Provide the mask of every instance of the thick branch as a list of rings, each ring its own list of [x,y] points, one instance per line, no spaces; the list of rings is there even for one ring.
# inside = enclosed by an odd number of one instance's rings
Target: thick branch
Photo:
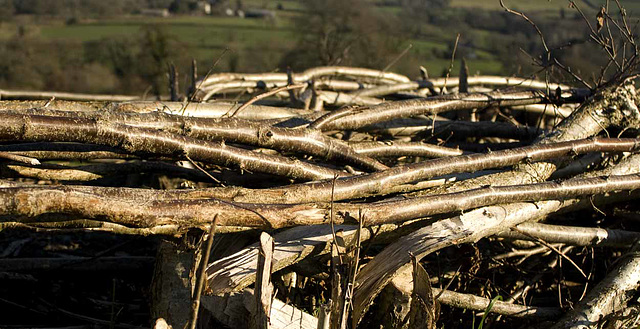
[[[468,86],[473,86],[484,85],[500,87],[518,87],[531,89],[548,90],[555,90],[560,87],[563,90],[570,90],[571,87],[564,85],[549,83],[528,79],[513,77],[487,76],[474,76],[466,78]],[[361,96],[382,96],[405,91],[413,91],[419,89],[424,89],[417,92],[422,95],[426,95],[429,89],[433,90],[437,92],[445,85],[445,78],[437,78],[424,81],[415,81],[372,87],[365,89],[353,91],[350,93]],[[449,79],[447,82],[447,88],[458,87],[460,79]]]
[[[228,102],[204,103],[191,103],[187,104],[180,102],[141,101],[121,102],[83,102],[56,100],[51,102],[47,101],[0,101],[0,110],[23,110],[37,108],[42,108],[49,102],[47,109],[82,112],[83,111],[103,111],[107,110],[119,112],[128,112],[145,113],[158,111],[184,115],[192,117],[222,117],[227,113],[239,107],[240,105]],[[252,120],[265,120],[286,118],[309,115],[312,111],[291,108],[256,105],[251,105],[236,116],[238,118]]]
[[[231,143],[245,144],[287,152],[295,152],[331,160],[342,161],[371,170],[383,170],[388,168],[379,162],[364,155],[360,155],[345,143],[339,140],[327,136],[316,130],[300,128],[295,129],[276,127],[264,123],[232,118],[219,119],[188,117],[168,114],[160,112],[142,113],[98,112],[80,112],[56,111],[40,109],[26,110],[18,114],[43,115],[59,116],[73,118],[80,118],[144,128],[152,128],[203,140],[220,141]]]
[[[155,200],[117,199],[69,190],[63,187],[44,187],[40,188],[9,187],[0,189],[0,215],[16,217],[28,222],[46,214],[68,214],[90,219],[101,219],[133,227],[151,227],[161,225],[179,225],[187,227],[202,227],[210,221],[211,214],[219,213],[219,224],[222,229],[226,226],[271,229],[302,225],[325,224],[329,221],[330,204],[303,204],[285,205],[263,204],[235,204],[218,200]],[[513,202],[567,199],[588,195],[640,188],[640,174],[569,180],[561,183],[549,182],[526,185],[482,188],[463,192],[368,204],[333,204],[335,223],[354,222],[353,216],[361,211],[366,220],[365,226],[401,222],[433,215],[467,210],[483,206]]]
[[[353,130],[373,124],[403,117],[411,117],[419,115],[443,113],[447,111],[466,110],[496,106],[506,106],[535,104],[543,102],[547,99],[543,93],[535,91],[527,92],[497,92],[477,94],[468,94],[450,95],[435,97],[427,99],[416,99],[392,102],[388,102],[363,108],[356,110],[348,109],[353,113],[347,116],[337,118],[333,121],[326,123],[322,126],[322,130]]]
[[[344,175],[339,171],[288,158],[257,153],[226,145],[222,142],[211,142],[145,128],[134,127],[89,119],[57,117],[32,115],[18,115],[4,113],[0,115],[0,139],[16,141],[29,141],[33,142],[44,141],[75,142],[88,143],[109,146],[122,149],[131,153],[159,155],[179,158],[183,159],[188,157],[196,161],[206,162],[253,171],[306,180],[328,179],[338,175]]]
[[[4,90],[0,90],[0,99],[18,99],[22,100],[27,99],[42,99],[49,100],[53,98],[68,100],[89,101],[128,101],[140,99],[138,96],[120,95],[83,94],[77,93],[53,92],[31,91]]]
[[[416,118],[402,118],[365,127],[358,130],[379,135],[402,136],[415,136],[418,134],[422,136],[429,137],[433,135],[447,139],[451,136],[455,138],[474,137],[496,137],[514,139],[523,139],[527,140],[534,139],[547,131],[532,127],[518,126],[504,122],[480,121],[475,122],[465,121],[457,121],[443,120],[441,117],[434,120],[428,118],[424,119]]]
[[[518,203],[480,208],[459,216],[440,221],[406,236],[387,247],[362,269],[357,278],[358,287],[354,295],[354,318],[357,322],[365,312],[372,300],[379,292],[398,272],[404,266],[409,266],[410,254],[421,258],[435,251],[454,244],[476,241],[484,237],[497,233],[521,223],[546,216],[563,208],[569,208],[573,206],[589,207],[600,202],[596,197],[591,203],[583,203],[575,201],[562,202],[556,201],[538,202],[534,204],[528,203]],[[605,174],[625,174],[631,171],[638,172],[639,168],[635,162],[639,157],[635,156],[607,170]]]
[[[102,163],[70,167],[50,164],[42,165],[36,167],[12,164],[0,164],[0,174],[5,177],[26,177],[44,180],[69,181],[91,181],[111,176],[124,175],[132,173],[153,172],[163,173],[169,175],[174,175],[200,181],[211,181],[210,177],[199,170],[187,168],[164,162],[154,161],[139,161],[135,160],[121,163]],[[214,176],[220,176],[215,173]]]
[[[324,76],[349,76],[359,78],[367,78],[385,84],[411,81],[405,76],[394,73],[364,68],[332,66],[311,68],[299,74],[292,73],[293,83],[306,82]],[[207,77],[202,83],[202,87],[208,87],[213,84],[223,81],[236,80],[274,82],[286,82],[288,77],[286,73],[263,73],[253,74],[231,73],[224,73],[220,74],[214,74]]]
[[[240,202],[264,202],[264,200],[281,203],[319,202],[329,201],[333,196],[333,200],[344,200],[376,195],[385,194],[387,190],[395,186],[449,174],[463,172],[470,172],[493,168],[505,167],[525,162],[531,162],[597,151],[624,151],[640,147],[637,139],[602,139],[597,138],[591,139],[523,147],[481,154],[474,154],[435,159],[413,164],[397,166],[384,171],[371,174],[320,182],[301,185],[292,185],[281,188],[271,189],[260,195],[238,195],[234,199]]]
[[[517,231],[505,231],[496,235],[500,237],[505,238],[536,241],[535,238],[539,238],[549,243],[559,243],[571,245],[582,246],[615,247],[630,247],[636,240],[640,239],[640,233],[636,232],[616,229],[610,229],[553,225],[538,223],[522,223],[517,226]]]
[[[19,155],[35,158],[41,160],[80,160],[103,159],[122,159],[135,158],[135,156],[123,152],[114,148],[98,145],[71,143],[51,143],[43,142],[41,143],[24,143],[18,144],[0,145],[0,152],[8,152]]]

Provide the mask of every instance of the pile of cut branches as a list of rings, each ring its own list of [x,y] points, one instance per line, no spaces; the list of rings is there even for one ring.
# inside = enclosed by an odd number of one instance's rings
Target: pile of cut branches
[[[56,100],[0,102],[0,229],[4,250],[0,255],[0,273],[7,277],[60,272],[78,276],[77,262],[84,264],[83,271],[130,270],[151,258],[128,250],[118,257],[78,245],[73,257],[24,258],[30,235],[89,239],[93,236],[158,241],[153,280],[149,289],[152,320],[158,328],[168,322],[175,328],[213,323],[230,327],[317,328],[470,326],[477,322],[509,327],[546,322],[557,327],[586,325],[635,326],[640,318],[636,298],[640,265],[635,242],[640,236],[636,201],[640,184],[639,98],[631,79],[621,79],[593,91],[526,79],[482,76],[454,78],[413,80],[394,73],[351,67],[318,67],[299,74],[212,74],[193,84],[190,95],[179,102],[85,102]],[[91,316],[57,308],[74,321],[126,327],[123,302],[116,302],[115,280],[109,309]],[[2,300],[10,306],[48,314],[42,307],[17,303],[10,296]]]

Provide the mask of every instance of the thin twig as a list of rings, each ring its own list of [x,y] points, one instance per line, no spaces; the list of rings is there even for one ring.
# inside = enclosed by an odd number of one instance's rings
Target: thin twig
[[[444,84],[440,91],[441,96],[442,95],[446,89],[447,81],[449,77],[454,64],[455,56],[457,49],[460,36],[460,32],[456,35],[456,39],[454,44],[454,48],[452,52],[450,64],[447,73],[445,77]]]
[[[225,49],[222,53],[216,60],[208,71],[204,78],[202,79],[195,90],[194,90],[192,95],[188,99],[184,107],[183,107],[180,112],[183,116],[187,108],[190,104],[192,102],[195,100],[195,96],[200,89],[202,85],[213,71],[216,66],[226,53],[230,50],[229,48],[225,48]]]
[[[189,162],[211,179],[218,184],[223,187],[225,187],[225,185],[219,180],[214,177],[209,173],[201,167],[185,153],[185,156]]]
[[[329,207],[329,211],[330,223],[332,233],[333,241],[334,244],[337,243],[337,239],[334,222],[334,201],[335,183],[338,177],[339,176],[334,176],[332,183],[331,195]],[[340,254],[340,250],[336,245],[336,250],[337,250],[341,265],[343,263],[342,256],[341,252]]]
[[[359,215],[358,228],[356,234],[356,244],[354,252],[354,257],[352,261],[352,271],[349,285],[348,290],[348,299],[347,301],[351,310],[353,310],[353,305],[352,300],[353,294],[355,287],[355,281],[357,276],[359,265],[361,245],[361,234],[363,229],[365,218],[363,215],[361,210],[359,210]]]
[[[299,84],[289,85],[277,88],[258,95],[252,98],[248,101],[236,109],[228,112],[222,117],[229,117],[229,118],[233,117],[240,112],[252,104],[259,100],[276,94],[283,91],[287,91],[296,89],[300,89],[305,87],[308,85],[305,83],[301,83]]]
[[[218,220],[218,214],[216,214],[213,219],[210,226],[207,243],[204,249],[204,254],[202,258],[201,263],[200,271],[198,275],[197,283],[196,288],[194,292],[194,297],[192,301],[192,305],[189,326],[190,329],[195,329],[197,322],[197,318],[199,310],[201,296],[204,288],[206,277],[206,270],[208,263]]]
[[[511,229],[519,233],[529,237],[555,252],[560,256],[565,259],[573,265],[585,279],[586,278],[588,277],[584,272],[572,259],[567,256],[562,252],[545,241],[537,237],[535,237],[531,235],[527,232],[520,230],[516,227],[512,227]]]
[[[43,107],[46,108],[54,101],[56,97],[54,96],[52,96],[45,104]]]
[[[409,44],[405,49],[388,64],[382,71],[382,73],[386,72],[389,69],[397,62],[408,53],[408,51],[414,46],[411,44]]]
[[[536,24],[524,14],[520,12],[513,10],[509,8],[504,4],[503,0],[500,0],[500,6],[507,12],[521,17],[531,24],[534,27],[540,38],[543,46],[548,56],[549,54],[550,56],[550,51],[547,45],[543,34]]]

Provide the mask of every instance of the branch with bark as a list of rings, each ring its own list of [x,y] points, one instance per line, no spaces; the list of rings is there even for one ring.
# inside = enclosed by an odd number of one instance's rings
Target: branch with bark
[[[640,191],[637,91],[629,80],[591,92],[563,85],[548,85],[530,78],[464,77],[447,85],[471,92],[426,96],[444,89],[444,79],[412,81],[408,77],[384,71],[329,66],[297,74],[214,74],[194,83],[193,98],[188,103],[166,102],[0,101],[0,232],[34,234],[117,234],[118,236],[163,236],[154,281],[153,318],[162,318],[177,326],[209,317],[238,328],[249,325],[317,327],[318,323],[344,328],[350,320],[353,325],[437,326],[438,316],[447,317],[438,305],[503,315],[503,322],[554,319],[561,315],[569,297],[559,298],[559,305],[540,298],[555,286],[561,295],[579,285],[589,302],[578,304],[583,313],[621,312],[599,288],[586,294],[592,283],[602,277],[603,269],[588,270],[587,251],[616,253],[616,248],[627,247],[640,235],[627,223],[596,227],[570,218],[562,222],[534,222],[591,211],[592,214],[633,212]],[[35,269],[38,259],[66,264],[74,261],[17,257],[17,241],[3,251],[0,261],[7,272]],[[257,96],[240,96],[244,104],[194,102],[206,93],[252,91],[283,87]],[[208,282],[199,308],[195,276]],[[630,282],[601,284],[627,291],[635,289]],[[510,86],[509,90],[478,91],[478,85]],[[376,316],[366,315],[371,305],[382,291]],[[196,250],[211,251],[211,264],[204,264]],[[216,244],[209,239],[205,248],[203,233],[216,229]],[[611,276],[632,271],[624,260]],[[440,257],[464,259],[458,269]],[[549,115],[546,111],[565,105],[565,113]],[[498,293],[512,296],[502,301],[491,300]],[[517,275],[495,275],[516,268]],[[390,309],[389,298],[402,302]],[[264,242],[251,244],[261,232]],[[104,268],[117,258],[104,258]],[[573,313],[566,314],[567,322],[575,322]],[[319,320],[310,313],[323,309]],[[571,276],[576,271],[586,284]],[[633,303],[627,297],[617,303]],[[517,259],[536,259],[528,264]],[[592,267],[600,266],[594,255]],[[388,96],[391,102],[373,97]]]

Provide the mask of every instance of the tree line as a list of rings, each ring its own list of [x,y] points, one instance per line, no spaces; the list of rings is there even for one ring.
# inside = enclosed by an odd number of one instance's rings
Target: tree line
[[[297,35],[297,42],[285,49],[267,49],[270,55],[257,51],[263,47],[276,47],[267,40],[254,45],[238,40],[235,48],[220,60],[216,67],[222,71],[252,72],[293,69],[297,72],[318,65],[348,65],[381,69],[391,65],[395,71],[417,78],[419,65],[427,67],[431,76],[443,76],[447,70],[442,64],[435,70],[430,66],[433,61],[448,62],[455,48],[457,57],[480,61],[490,60],[499,65],[490,72],[478,70],[483,73],[527,76],[543,69],[532,62],[544,51],[537,32],[525,21],[502,11],[461,8],[454,8],[445,0],[420,1],[410,0],[392,0],[373,3],[366,0],[354,0],[346,7],[338,0],[301,0],[304,10],[295,15],[290,29]],[[77,41],[45,39],[30,31],[38,27],[18,24],[14,36],[0,42],[0,55],[5,59],[0,65],[0,88],[22,88],[104,93],[166,94],[168,65],[174,63],[180,72],[188,73],[192,55],[206,70],[222,51],[213,48],[208,55],[193,55],[196,45],[186,43],[164,25],[147,25],[135,35],[82,42]],[[589,41],[586,24],[577,12],[562,9],[556,13],[531,14],[552,47],[552,55],[579,73],[599,71],[604,61]],[[97,0],[71,0],[55,1],[33,0],[0,0],[1,16],[10,19],[18,14],[28,14],[37,17],[51,16],[68,17],[110,17],[133,13],[141,8],[169,8],[176,0],[114,0],[107,4]],[[420,42],[438,43],[443,46],[419,47]],[[459,44],[455,44],[456,32],[461,34]],[[472,66],[471,73],[477,73]]]

